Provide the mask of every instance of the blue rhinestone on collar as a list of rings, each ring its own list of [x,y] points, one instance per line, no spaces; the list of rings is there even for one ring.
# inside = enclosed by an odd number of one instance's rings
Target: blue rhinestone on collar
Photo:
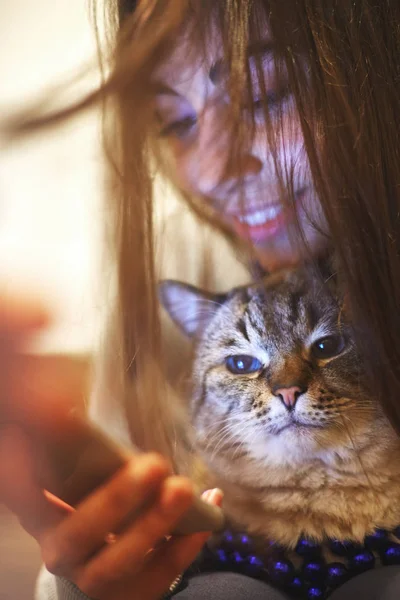
[[[227,531],[218,538],[211,538],[199,558],[189,571],[189,575],[210,571],[232,571],[265,581],[283,590],[291,596],[309,600],[316,599],[325,600],[332,591],[353,577],[376,566],[391,565],[400,565],[400,526],[392,531],[377,529],[372,535],[368,535],[361,544],[329,539],[321,545],[302,537],[298,542],[295,550],[289,550],[275,544],[256,544],[249,536]]]

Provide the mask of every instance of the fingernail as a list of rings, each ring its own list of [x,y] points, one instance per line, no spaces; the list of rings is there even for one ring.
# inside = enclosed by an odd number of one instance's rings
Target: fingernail
[[[208,502],[211,494],[213,490],[205,490],[201,495],[201,499]]]
[[[218,488],[214,488],[214,489],[206,491],[203,496],[206,501],[211,504],[219,504],[222,500],[224,495],[222,490]]]

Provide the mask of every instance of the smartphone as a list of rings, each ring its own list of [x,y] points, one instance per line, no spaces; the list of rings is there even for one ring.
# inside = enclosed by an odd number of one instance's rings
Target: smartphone
[[[125,464],[131,454],[120,447],[94,426],[81,417],[74,417],[68,428],[63,431],[62,435],[46,436],[44,443],[47,458],[50,462],[52,474],[51,485],[46,484],[46,489],[72,506],[76,505],[110,477]],[[224,530],[225,520],[223,512],[219,507],[208,504],[197,498],[178,524],[172,534],[177,535],[185,535],[205,531],[218,532]],[[44,439],[41,435],[41,445]]]

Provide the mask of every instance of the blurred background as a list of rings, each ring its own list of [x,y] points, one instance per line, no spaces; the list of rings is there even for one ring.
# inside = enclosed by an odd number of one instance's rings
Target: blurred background
[[[102,169],[98,115],[93,113],[78,118],[50,132],[8,145],[0,135],[0,282],[9,285],[31,285],[47,298],[56,315],[56,325],[42,344],[49,350],[85,351],[92,345],[98,302],[95,296],[97,262],[99,258],[100,229],[102,198]],[[89,64],[95,65],[95,41],[86,0],[15,0],[0,3],[0,120],[29,102],[56,95],[58,88],[76,76]],[[61,90],[60,96],[70,98],[96,83],[96,72],[93,68],[92,74],[67,93]]]
[[[55,314],[55,324],[40,344],[40,351],[52,353],[67,353],[73,356],[85,356],[95,343],[102,306],[98,283],[99,249],[101,234],[102,190],[102,170],[98,115],[92,114],[81,117],[50,133],[12,144],[6,144],[0,128],[0,285],[20,288],[28,285],[45,298]],[[0,6],[0,120],[19,108],[47,93],[52,96],[61,84],[76,75],[95,58],[95,42],[86,0],[2,0]],[[29,600],[33,598],[34,581],[41,561],[35,543],[25,534],[13,518],[0,506],[0,600]],[[95,71],[81,86],[75,86],[76,93],[96,81]]]

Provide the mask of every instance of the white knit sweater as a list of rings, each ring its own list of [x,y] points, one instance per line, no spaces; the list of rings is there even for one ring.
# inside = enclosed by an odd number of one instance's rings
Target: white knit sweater
[[[44,568],[42,568],[37,581],[35,593],[35,600],[91,600],[82,592],[71,582],[63,578],[54,576]]]

